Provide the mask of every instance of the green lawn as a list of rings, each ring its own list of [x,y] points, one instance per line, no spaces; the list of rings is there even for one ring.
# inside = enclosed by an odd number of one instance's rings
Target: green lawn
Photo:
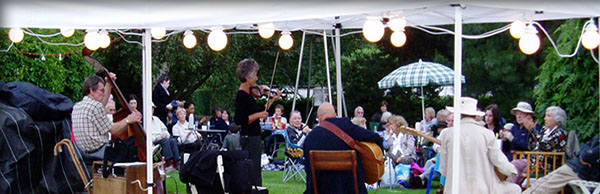
[[[297,181],[293,179],[283,184],[282,180],[283,171],[263,171],[263,185],[269,189],[269,193],[274,194],[278,194],[282,193],[289,194],[300,194],[304,192],[306,186],[303,181]],[[179,181],[179,172],[173,172],[171,173],[167,173],[168,177],[166,180],[167,193],[185,193],[185,185]],[[392,193],[421,194],[426,192],[426,189],[395,189],[381,188],[377,190],[369,190],[369,194],[380,193]],[[439,181],[434,181],[432,187],[433,194],[439,187]]]

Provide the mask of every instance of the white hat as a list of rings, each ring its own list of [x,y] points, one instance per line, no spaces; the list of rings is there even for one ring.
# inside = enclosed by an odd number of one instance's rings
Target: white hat
[[[154,103],[152,101],[151,103],[152,107],[156,107]]]
[[[475,116],[483,116],[486,114],[485,113],[481,111],[477,111],[477,100],[469,97],[461,97],[461,109],[460,114]],[[449,111],[454,113],[454,107],[448,107],[447,105],[446,109]]]
[[[512,123],[506,123],[503,128],[508,130],[513,129],[511,128],[515,125]]]
[[[517,113],[514,111],[520,111],[525,113],[529,113],[533,114],[534,112],[531,105],[529,103],[522,101],[517,104],[517,107],[516,107],[511,110],[511,114],[514,115]]]

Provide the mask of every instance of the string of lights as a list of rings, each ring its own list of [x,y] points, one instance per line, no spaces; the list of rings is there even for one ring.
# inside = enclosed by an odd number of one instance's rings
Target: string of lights
[[[542,25],[535,21],[524,22],[517,20],[510,24],[476,35],[461,35],[466,39],[484,39],[508,31],[512,37],[519,40],[519,47],[524,54],[529,55],[536,53],[541,45],[538,35],[538,27],[551,43],[556,53],[561,57],[572,57],[579,51],[580,45],[590,50],[597,48],[600,43],[600,36],[598,29],[593,20],[585,22],[584,27],[580,35],[575,50],[570,54],[564,54],[560,52],[555,42]],[[42,42],[49,45],[85,46],[92,51],[101,48],[106,48],[117,39],[111,41],[108,33],[115,33],[127,43],[142,45],[139,41],[128,40],[125,36],[131,35],[136,36],[143,36],[136,30],[130,31],[115,29],[87,29],[82,43],[54,43],[45,40],[41,37],[53,37],[61,34],[66,37],[72,36],[74,29],[60,29],[59,33],[45,34],[38,34],[26,28],[24,32],[21,28],[12,28],[9,32],[9,37],[13,43],[19,43],[23,38],[23,34],[33,35]],[[274,23],[259,23],[251,26],[259,29],[256,31],[236,30],[238,26],[226,30],[222,27],[216,26],[208,30],[200,28],[196,30],[208,33],[207,41],[209,47],[214,51],[222,51],[227,45],[228,39],[227,35],[238,34],[257,34],[264,39],[270,39],[274,35],[276,30],[280,30],[281,34],[278,39],[280,49],[289,50],[293,45],[293,39],[290,31],[302,31],[308,34],[323,36],[321,32],[299,28],[291,30],[284,28],[276,28]],[[340,35],[341,37],[358,33],[362,33],[366,40],[373,43],[380,41],[385,32],[387,26],[392,32],[390,39],[391,44],[397,47],[401,47],[406,43],[407,39],[405,32],[406,22],[405,17],[393,16],[382,17],[362,16],[367,18],[361,30],[348,32]],[[163,42],[167,40],[173,35],[183,32],[183,45],[190,50],[196,46],[197,40],[191,28],[183,30],[174,30],[168,33],[164,27],[151,28],[152,42]],[[414,28],[433,35],[454,35],[454,31],[435,26],[415,25]],[[343,21],[354,21],[358,18],[347,18]],[[0,50],[0,52],[8,52],[12,45],[5,50]],[[333,38],[333,34],[325,36]],[[338,17],[336,23],[341,22]],[[319,25],[313,23],[308,26]],[[596,56],[592,57],[597,61]]]

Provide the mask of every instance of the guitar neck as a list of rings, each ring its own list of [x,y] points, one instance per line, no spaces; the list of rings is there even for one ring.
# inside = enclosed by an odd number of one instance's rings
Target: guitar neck
[[[406,127],[401,127],[400,130],[404,133],[408,133],[413,135],[422,137],[434,143],[441,145],[441,141],[438,139],[428,135],[416,130],[417,129]]]

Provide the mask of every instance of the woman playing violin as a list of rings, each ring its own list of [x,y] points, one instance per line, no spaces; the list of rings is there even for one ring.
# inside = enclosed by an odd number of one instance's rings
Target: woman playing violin
[[[252,161],[256,161],[250,169],[251,177],[251,181],[253,185],[262,186],[262,179],[260,163],[262,150],[261,145],[261,128],[259,122],[259,118],[268,118],[268,113],[265,109],[258,106],[255,99],[261,96],[252,95],[251,88],[255,86],[257,79],[258,81],[257,73],[259,69],[259,65],[254,59],[245,59],[237,64],[236,74],[241,83],[236,97],[235,106],[235,113],[234,122],[241,126],[241,137],[242,149],[248,151],[249,157]],[[277,90],[277,94],[272,98],[275,100],[281,96],[281,92]],[[269,107],[273,101],[269,100],[266,106]]]

